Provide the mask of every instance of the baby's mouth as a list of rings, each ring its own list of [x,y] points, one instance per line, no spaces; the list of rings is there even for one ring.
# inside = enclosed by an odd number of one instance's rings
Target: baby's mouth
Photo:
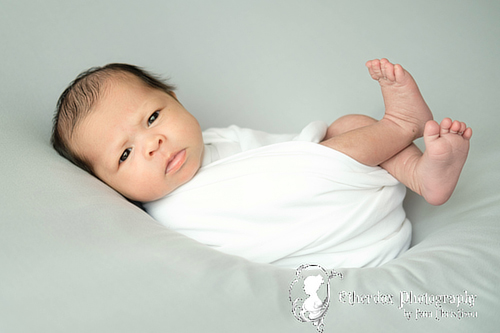
[[[184,163],[186,159],[186,150],[184,149],[172,155],[168,160],[165,173],[167,174],[172,173],[174,173],[181,168]]]

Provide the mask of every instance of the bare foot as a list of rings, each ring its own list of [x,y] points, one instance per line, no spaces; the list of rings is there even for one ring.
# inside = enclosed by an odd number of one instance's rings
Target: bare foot
[[[436,205],[440,205],[446,202],[450,197],[455,188],[469,151],[469,141],[472,135],[472,130],[466,127],[465,123],[445,118],[440,125],[433,120],[428,122],[425,126],[424,139],[426,150],[416,164],[415,171],[416,183],[420,194],[431,204]]]
[[[433,119],[432,113],[424,100],[414,79],[402,66],[398,64],[394,65],[384,58],[380,60],[377,59],[369,61],[366,64],[373,79],[378,81],[381,87],[385,106],[385,114],[383,118],[397,124],[411,137],[412,141],[417,138],[422,136],[426,122]]]

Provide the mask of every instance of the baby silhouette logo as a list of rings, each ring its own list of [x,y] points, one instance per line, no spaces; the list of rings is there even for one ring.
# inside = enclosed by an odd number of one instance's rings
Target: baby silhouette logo
[[[330,278],[337,277],[343,278],[342,274],[333,270],[329,273],[322,267],[318,265],[301,265],[296,271],[296,277],[291,283],[289,291],[289,298],[292,304],[292,312],[296,319],[302,322],[311,322],[319,332],[323,332],[324,326],[323,320],[330,304]]]

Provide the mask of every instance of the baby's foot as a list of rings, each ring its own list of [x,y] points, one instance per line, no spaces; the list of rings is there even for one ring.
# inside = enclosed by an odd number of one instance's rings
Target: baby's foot
[[[411,75],[400,65],[391,63],[386,59],[367,61],[366,65],[373,79],[378,81],[381,87],[385,106],[385,112],[384,119],[391,121],[399,125],[412,140],[422,136],[426,122],[433,119],[432,113],[423,98],[416,83]]]
[[[415,173],[420,194],[431,204],[436,205],[440,205],[446,202],[450,197],[454,190],[467,157],[469,149],[469,140],[472,135],[472,130],[466,127],[465,123],[445,118],[440,125],[433,120],[428,122],[425,127],[424,138],[426,149],[416,165]]]

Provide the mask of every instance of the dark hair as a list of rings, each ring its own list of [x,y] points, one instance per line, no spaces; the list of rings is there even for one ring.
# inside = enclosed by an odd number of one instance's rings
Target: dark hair
[[[84,117],[89,114],[95,104],[103,94],[106,84],[109,79],[120,75],[129,74],[133,75],[139,79],[147,86],[167,93],[175,97],[173,93],[175,86],[168,84],[158,77],[137,66],[119,63],[112,63],[102,67],[93,67],[79,74],[75,80],[65,89],[58,100],[55,115],[53,121],[53,128],[51,142],[55,150],[61,155],[79,167],[94,175],[93,169],[91,165],[83,156],[79,156],[71,149],[70,144],[75,129]]]

